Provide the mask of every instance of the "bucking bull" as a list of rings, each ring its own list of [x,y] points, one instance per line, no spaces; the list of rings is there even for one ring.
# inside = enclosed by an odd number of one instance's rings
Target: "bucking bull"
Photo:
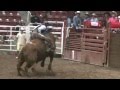
[[[49,38],[50,38],[52,46],[52,51],[51,49],[48,53],[47,51],[46,53],[47,47],[45,43],[44,39],[41,38],[43,37],[40,37],[37,33],[33,35],[37,38],[31,40],[31,42],[26,44],[22,49],[19,54],[18,57],[18,61],[17,68],[18,74],[19,76],[23,75],[21,73],[21,71],[23,71],[27,74],[25,75],[28,75],[28,69],[32,68],[31,69],[33,73],[35,70],[35,66],[40,60],[41,62],[41,67],[44,67],[44,64],[46,57],[50,57],[50,61],[48,66],[48,70],[51,71],[52,71],[52,63],[54,55],[54,54],[56,47],[55,42],[57,37],[55,37],[52,33],[48,33],[44,35]],[[24,63],[26,62],[26,64],[24,68],[24,70],[21,68],[23,64]]]

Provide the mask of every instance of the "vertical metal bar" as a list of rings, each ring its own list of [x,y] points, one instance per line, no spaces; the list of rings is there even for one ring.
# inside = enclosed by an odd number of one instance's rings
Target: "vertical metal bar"
[[[12,49],[12,43],[11,39],[12,35],[12,27],[10,27],[10,52]]]
[[[31,12],[29,10],[27,13],[27,23],[29,23],[30,15],[31,17]]]
[[[61,36],[61,54],[63,54],[63,45],[64,33],[64,22],[61,24],[63,24]]]

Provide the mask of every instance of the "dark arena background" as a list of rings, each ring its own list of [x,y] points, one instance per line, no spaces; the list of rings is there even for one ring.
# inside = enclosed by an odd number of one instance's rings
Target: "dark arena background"
[[[89,25],[89,22],[86,22],[82,23],[81,28],[79,28],[80,32],[76,32],[72,26],[68,27],[67,21],[69,17],[72,18],[74,17],[76,11],[0,11],[0,79],[120,79],[120,54],[119,56],[120,48],[120,27],[119,23],[113,27],[112,27],[106,22],[105,15],[106,13],[111,15],[111,11],[80,11],[81,18],[85,19],[85,13],[88,12],[90,16],[94,13],[96,14],[96,16],[99,20],[99,26],[94,26],[94,27]],[[16,49],[17,41],[16,36],[22,26],[23,28],[24,26],[27,40],[29,39],[31,30],[32,30],[37,26],[33,26],[33,22],[32,24],[30,20],[33,14],[40,18],[42,17],[43,22],[48,26],[52,26],[53,28],[51,32],[59,38],[56,41],[56,49],[52,66],[53,71],[49,72],[47,69],[49,62],[49,58],[46,59],[44,68],[40,66],[40,62],[36,66],[36,71],[34,74],[30,69],[29,72],[29,76],[24,75],[24,71],[22,76],[18,76],[17,73],[17,66],[18,58],[17,60],[16,55],[17,47]],[[118,19],[119,19],[120,11],[116,11]],[[26,63],[22,66],[24,67]],[[107,23],[102,23],[105,22]]]

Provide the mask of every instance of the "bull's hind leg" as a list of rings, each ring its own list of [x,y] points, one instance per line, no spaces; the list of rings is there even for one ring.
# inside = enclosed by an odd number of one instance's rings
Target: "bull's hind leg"
[[[34,64],[33,65],[31,69],[33,73],[36,73],[36,66],[38,62],[37,62]]]
[[[23,71],[21,67],[25,61],[26,60],[20,59],[19,58],[17,66],[18,76],[22,76],[21,75],[20,71],[22,70]]]
[[[52,66],[53,56],[54,55],[50,56],[50,62],[48,66],[48,70],[51,71],[52,71]]]

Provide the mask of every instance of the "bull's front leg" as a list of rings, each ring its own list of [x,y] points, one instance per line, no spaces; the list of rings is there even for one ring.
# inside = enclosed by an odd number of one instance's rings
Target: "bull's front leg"
[[[20,72],[21,71],[23,71],[21,67],[25,61],[26,60],[19,59],[18,62],[17,66],[18,76],[22,76]]]
[[[53,56],[54,55],[50,56],[50,62],[48,66],[48,70],[51,71],[52,71],[52,64],[53,60]]]
[[[46,57],[42,60],[41,65],[41,67],[44,67]]]

